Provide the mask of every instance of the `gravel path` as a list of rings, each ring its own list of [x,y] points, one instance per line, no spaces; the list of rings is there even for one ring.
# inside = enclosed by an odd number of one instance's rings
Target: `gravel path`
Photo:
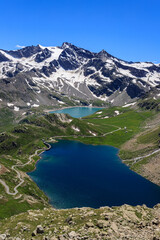
[[[24,179],[21,178],[21,176],[20,172],[16,169],[14,168],[19,167],[23,167],[31,163],[33,157],[37,155],[39,153],[37,152],[41,150],[39,148],[38,151],[37,149],[33,155],[29,156],[29,161],[27,163],[23,164],[19,164],[13,165],[11,169],[13,169],[17,174],[17,176],[20,181],[20,183],[14,187],[14,192],[10,192],[9,186],[6,184],[4,180],[0,179],[0,183],[4,186],[6,193],[10,195],[15,196],[18,192],[17,188],[23,184],[24,183]]]
[[[155,150],[152,152],[146,155],[140,157],[132,158],[134,159],[122,160],[124,162],[128,161],[126,162],[131,161],[133,162],[132,165],[141,160],[142,159],[147,158],[145,157],[149,157],[154,154],[160,152],[160,149],[156,149],[158,150]]]

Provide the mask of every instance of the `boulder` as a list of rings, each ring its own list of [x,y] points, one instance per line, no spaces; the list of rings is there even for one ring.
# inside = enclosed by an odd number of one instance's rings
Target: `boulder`
[[[6,238],[6,234],[0,234],[0,240],[5,240]]]
[[[70,216],[64,221],[67,222],[69,225],[72,221],[72,216]]]
[[[33,238],[35,236],[36,236],[37,233],[35,229],[32,233]]]
[[[41,234],[44,233],[44,228],[40,225],[38,225],[36,229],[37,234]]]
[[[91,222],[87,222],[85,225],[87,228],[94,227],[94,224]]]
[[[104,220],[98,220],[96,226],[97,224],[97,228],[98,227],[101,229],[109,226],[108,222]]]
[[[74,231],[70,231],[72,232],[68,233],[69,238],[71,238],[71,239],[76,237],[77,235],[78,234]]]
[[[118,230],[118,228],[115,222],[113,222],[111,223],[111,227],[116,233]]]
[[[45,240],[49,240],[51,239],[47,236],[46,236],[42,239]],[[52,238],[51,240],[53,240]]]

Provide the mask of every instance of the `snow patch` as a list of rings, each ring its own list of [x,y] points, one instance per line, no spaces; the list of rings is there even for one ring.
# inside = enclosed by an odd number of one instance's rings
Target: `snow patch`
[[[115,111],[115,114],[118,115],[121,113],[119,111]]]
[[[39,105],[38,104],[34,104],[30,107],[39,107]]]
[[[133,103],[127,104],[121,107],[123,107],[123,108],[135,105],[137,103],[135,102]]]
[[[66,104],[62,101],[58,100],[58,103],[62,104]]]
[[[99,112],[95,113],[97,114],[101,114],[103,112],[101,111]]]
[[[136,82],[137,82],[135,78],[134,80],[133,78],[132,83],[136,84]]]
[[[96,134],[91,131],[88,132],[94,136],[98,136]]]
[[[129,70],[120,68],[118,70],[120,74],[133,78],[134,77]]]
[[[14,106],[14,111],[17,111],[15,112],[19,111],[19,107]]]
[[[12,103],[7,103],[8,107],[11,107],[15,105]]]
[[[72,129],[78,132],[80,132],[80,129],[74,126],[72,126]]]

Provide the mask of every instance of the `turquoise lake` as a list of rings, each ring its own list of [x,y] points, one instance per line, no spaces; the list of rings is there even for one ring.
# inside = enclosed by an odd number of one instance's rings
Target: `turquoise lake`
[[[51,144],[52,148],[49,150],[41,154],[41,160],[37,162],[35,170],[28,174],[37,184],[41,190],[43,190],[50,200],[50,203],[56,208],[90,207],[97,208],[103,206],[116,206],[124,204],[137,205],[146,204],[149,208],[160,202],[160,187],[154,184],[132,171],[125,165],[123,164],[118,156],[118,149],[110,146],[98,145],[100,146],[88,145],[75,141],[61,140],[55,144]],[[76,112],[76,117],[83,117],[81,116],[78,108],[72,108],[60,110],[62,112],[71,114]],[[100,108],[96,110],[91,108],[83,108],[83,112],[88,110],[87,116]]]
[[[79,118],[87,116],[92,114],[101,109],[103,108],[93,107],[73,107],[72,108],[68,108],[52,111],[49,113],[67,113],[71,116],[75,118]]]

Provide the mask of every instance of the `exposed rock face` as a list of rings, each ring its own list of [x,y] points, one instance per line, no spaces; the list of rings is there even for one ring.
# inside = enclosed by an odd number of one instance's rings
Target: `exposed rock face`
[[[111,208],[105,207],[95,210],[88,208],[80,208],[64,210],[47,209],[34,211],[31,210],[26,213],[23,213],[5,220],[1,224],[0,234],[0,239],[22,239],[26,240],[34,238],[32,239],[59,240],[72,239],[76,240],[85,239],[99,240],[104,239],[118,239],[122,240],[127,239],[152,240],[156,240],[160,239],[160,206],[158,205],[151,209],[147,208],[145,205],[133,207],[128,205],[122,205],[124,206]]]
[[[0,52],[0,62],[3,62],[8,61],[10,60],[6,57]]]
[[[25,57],[23,58],[28,58],[32,56],[37,53],[41,52],[42,50],[39,45],[37,46],[30,46],[20,49],[16,51],[5,51],[5,52],[15,58],[21,58]]]
[[[51,53],[46,47],[44,50],[43,49],[41,53],[36,55],[35,60],[38,64],[39,63],[50,57],[51,57]]]
[[[16,51],[8,51],[0,50],[0,100],[1,98],[0,104],[4,104],[8,102],[17,102],[24,106],[31,101],[35,104],[35,101],[39,100],[39,105],[51,105],[52,101],[49,96],[54,93],[67,96],[76,99],[95,100],[99,99],[110,102],[114,105],[122,105],[140,97],[146,92],[156,86],[159,92],[158,86],[160,83],[160,64],[155,64],[147,62],[141,63],[142,62],[136,63],[123,61],[114,57],[103,50],[97,54],[75,46],[69,43],[63,43],[62,47],[50,47],[34,46],[26,47]]]

